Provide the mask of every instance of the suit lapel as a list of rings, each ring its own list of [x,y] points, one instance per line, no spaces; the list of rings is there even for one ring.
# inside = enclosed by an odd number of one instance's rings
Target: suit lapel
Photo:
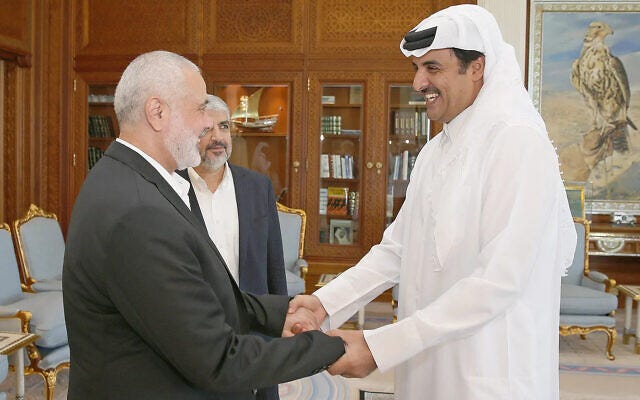
[[[252,218],[251,213],[252,208],[249,206],[250,190],[247,183],[246,174],[244,170],[235,166],[228,164],[231,169],[234,185],[237,208],[239,229],[239,279],[241,287],[246,287],[247,281],[253,275],[247,270],[251,267],[247,262],[247,249],[249,241],[250,231],[250,222]]]
[[[201,222],[196,215],[192,213],[175,191],[153,166],[146,161],[143,157],[133,150],[115,140],[105,152],[105,156],[108,156],[126,164],[140,174],[143,178],[152,183],[157,187],[159,191],[186,220],[204,235],[231,279],[234,288],[239,289],[229,271],[223,258],[220,254],[217,248],[209,236],[203,221]],[[201,219],[203,214],[200,214]]]
[[[190,180],[189,174],[187,168],[176,172],[190,183],[190,187],[188,193],[190,203],[191,211],[203,225],[206,229],[206,226],[202,212],[198,202],[192,182]]]

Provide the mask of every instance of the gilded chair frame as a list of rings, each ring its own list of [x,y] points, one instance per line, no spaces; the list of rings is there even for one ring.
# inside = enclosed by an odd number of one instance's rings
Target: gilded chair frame
[[[34,342],[25,347],[28,358],[28,365],[25,361],[24,375],[38,374],[43,378],[45,385],[45,396],[46,400],[54,400],[54,393],[57,381],[57,375],[62,369],[70,367],[70,362],[62,362],[53,368],[43,369],[39,366],[39,362],[42,360],[42,356]],[[30,333],[29,328],[32,315],[29,311],[20,310],[16,314],[8,316],[0,316],[0,320],[17,319],[20,325],[20,332],[25,333]]]
[[[29,267],[26,255],[24,251],[24,245],[20,229],[21,226],[33,219],[37,217],[49,218],[58,221],[57,215],[54,213],[47,212],[34,204],[30,204],[27,214],[23,217],[18,219],[13,222],[14,234],[18,256],[20,277],[22,282],[23,291],[34,292],[32,285],[38,281],[31,276]]]
[[[276,201],[277,210],[286,213],[299,215],[301,218],[301,227],[299,240],[298,253],[298,257],[299,259],[303,258],[304,248],[304,241],[306,230],[306,212],[301,209],[297,209],[288,207]],[[301,269],[302,273],[302,277],[304,280],[308,271],[308,267],[304,266]]]
[[[606,356],[610,360],[616,359],[612,352],[612,348],[615,342],[617,335],[616,329],[602,325],[596,325],[587,327],[572,325],[559,325],[559,331],[560,335],[565,336],[579,334],[582,339],[585,339],[586,335],[598,331],[603,331],[607,336]],[[574,223],[581,223],[584,227],[584,264],[583,275],[588,278],[593,280],[590,275],[588,250],[589,248],[590,222],[584,218],[574,217],[573,219]],[[605,285],[605,292],[612,292],[616,285],[616,280],[608,278],[598,282]],[[608,314],[613,317],[615,314],[615,310]]]
[[[45,390],[46,400],[53,400],[56,383],[57,379],[57,375],[62,369],[70,367],[70,362],[63,362],[57,365],[55,368],[43,369],[39,366],[39,362],[42,360],[42,356],[35,343],[31,343],[25,348],[28,359],[25,363],[24,371],[24,375],[37,374],[43,378],[45,385]],[[13,330],[18,330],[23,333],[30,333],[30,323],[32,316],[31,312],[24,310],[20,310],[12,315],[0,315],[0,321],[5,321],[10,324]],[[10,226],[5,223],[0,223],[0,229],[4,229],[11,233]]]

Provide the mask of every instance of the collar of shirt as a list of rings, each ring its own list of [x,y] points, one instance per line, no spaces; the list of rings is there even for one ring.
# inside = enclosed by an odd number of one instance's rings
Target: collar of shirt
[[[140,155],[155,168],[164,179],[178,195],[190,210],[190,204],[188,196],[188,192],[190,187],[189,182],[180,176],[175,171],[170,173],[158,162],[139,148],[120,138],[116,138],[116,141],[126,146]]]
[[[192,167],[188,167],[187,171],[195,190],[202,192],[207,191],[211,192],[208,187],[206,182]],[[221,188],[227,187],[228,185],[233,184],[232,174],[228,163],[225,163],[223,177],[218,187]]]
[[[457,144],[464,134],[464,122],[467,118],[467,115],[471,113],[470,109],[473,107],[473,104],[460,113],[448,123],[443,125],[443,132],[448,142],[453,144]]]

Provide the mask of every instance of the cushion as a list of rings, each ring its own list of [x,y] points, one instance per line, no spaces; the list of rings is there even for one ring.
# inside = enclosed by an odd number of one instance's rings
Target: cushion
[[[610,328],[614,328],[616,322],[614,317],[606,316],[582,315],[560,315],[559,326],[578,326],[582,327],[603,326]]]
[[[295,274],[288,270],[285,270],[287,287],[287,291],[289,296],[294,296],[305,292],[305,282],[300,276]]]
[[[610,293],[604,292],[581,286],[566,284],[561,284],[561,291],[560,314],[585,315],[606,315],[617,308],[618,301],[616,296]]]
[[[68,343],[67,334],[64,316],[62,292],[58,291],[50,291],[52,292],[26,293],[23,299],[10,305],[11,307],[15,307],[32,313],[31,326],[31,332],[40,336],[36,343],[38,347],[52,348],[60,346]]]

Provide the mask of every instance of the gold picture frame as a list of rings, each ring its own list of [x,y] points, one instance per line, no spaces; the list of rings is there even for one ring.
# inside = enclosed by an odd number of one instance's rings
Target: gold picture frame
[[[565,185],[565,188],[569,205],[570,210],[573,217],[581,218],[585,219],[585,194],[584,187],[579,185]]]

